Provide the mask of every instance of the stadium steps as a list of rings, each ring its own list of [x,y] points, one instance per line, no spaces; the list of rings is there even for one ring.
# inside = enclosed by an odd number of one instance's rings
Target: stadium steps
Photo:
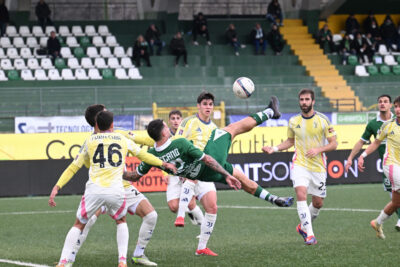
[[[353,101],[355,101],[355,106],[356,110],[364,110],[362,103],[334,66],[320,48],[314,41],[312,37],[308,32],[308,28],[302,25],[301,20],[289,20],[285,20],[285,26],[281,30],[284,38],[291,47],[294,52],[299,58],[300,63],[305,67],[309,76],[313,77],[317,86],[321,87],[324,96],[330,99],[330,103],[338,108],[339,111],[354,111]],[[338,103],[338,96],[340,96],[340,100]]]

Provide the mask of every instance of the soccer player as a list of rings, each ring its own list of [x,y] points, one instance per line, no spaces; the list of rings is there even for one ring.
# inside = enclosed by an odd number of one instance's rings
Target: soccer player
[[[243,188],[248,193],[282,207],[287,207],[292,205],[293,201],[293,197],[280,197],[273,195],[248,178],[239,170],[234,168],[231,164],[226,161],[231,143],[235,136],[247,132],[268,119],[273,118],[279,118],[280,114],[278,109],[279,103],[277,97],[271,97],[271,102],[267,108],[240,121],[229,125],[222,129],[214,129],[204,149],[204,152],[197,148],[185,138],[176,138],[170,139],[170,132],[166,124],[161,120],[153,120],[149,125],[147,131],[150,137],[156,141],[155,147],[148,151],[163,160],[169,162],[176,164],[178,170],[177,175],[193,180],[208,181],[224,183],[235,189]],[[217,217],[216,213],[206,213],[201,228],[200,242],[195,254],[216,256],[218,255],[206,247],[209,238],[212,233]],[[142,162],[135,171],[125,173],[123,178],[132,181],[136,181],[151,169],[151,165]]]
[[[168,184],[166,193],[168,206],[172,212],[177,213],[179,208],[180,196],[183,194],[188,193],[187,190],[183,186],[185,179],[178,176],[167,176],[167,182]],[[191,221],[194,225],[201,225],[204,217],[201,209],[197,206],[195,197],[184,196],[182,199],[189,200],[185,202],[187,209],[183,212],[187,211]],[[182,121],[182,113],[178,110],[172,110],[169,114],[169,123],[171,135],[173,136],[177,133],[178,128]],[[202,193],[201,191],[202,187],[200,187],[200,193],[198,190],[195,195],[201,199]]]
[[[384,123],[391,120],[393,117],[391,110],[392,105],[391,102],[391,97],[385,94],[378,97],[378,105],[379,113],[376,119],[371,120],[367,125],[363,134],[361,138],[354,146],[346,162],[345,171],[348,172],[354,158],[361,149],[364,144],[369,141],[372,135],[376,139],[378,132],[382,125]],[[391,198],[392,196],[392,190],[390,181],[383,172],[382,179],[383,177],[383,182],[384,190],[389,192]],[[383,163],[383,157],[385,152],[386,144],[386,140],[383,140],[378,148],[378,152],[381,159],[381,167]],[[400,231],[400,209],[396,211],[398,218],[395,228],[398,231]]]
[[[326,159],[325,152],[333,151],[337,148],[336,135],[328,118],[324,115],[314,110],[315,99],[313,90],[309,89],[304,89],[299,92],[299,103],[301,111],[299,115],[294,116],[289,120],[287,140],[277,146],[271,147],[269,146],[263,147],[263,151],[269,154],[280,151],[285,150],[295,145],[295,152],[293,156],[293,164],[291,170],[291,179],[296,193],[297,201],[297,210],[301,222],[296,229],[299,234],[304,238],[305,244],[309,245],[318,244],[314,235],[312,225],[312,221],[316,219],[319,213],[326,195]],[[307,194],[312,194],[312,202],[307,207]]]
[[[384,208],[376,219],[372,220],[370,224],[375,231],[378,238],[385,239],[385,236],[383,232],[383,224],[396,210],[400,208],[400,95],[394,101],[394,109],[396,117],[387,122],[383,123],[377,137],[358,158],[358,168],[360,171],[364,171],[364,158],[366,157],[378,148],[385,139],[386,141],[386,148],[383,163],[383,170],[385,174],[390,180],[392,188],[392,197],[390,202]]]

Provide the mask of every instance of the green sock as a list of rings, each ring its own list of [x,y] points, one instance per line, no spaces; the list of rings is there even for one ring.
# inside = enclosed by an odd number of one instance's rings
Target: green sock
[[[398,217],[399,220],[400,218],[400,208],[395,211]]]
[[[268,108],[266,110],[255,113],[248,115],[251,117],[256,121],[257,125],[259,125],[266,121],[274,115],[274,113],[272,109]]]
[[[277,197],[278,196],[273,195],[266,190],[259,186],[258,186],[255,193],[254,192],[254,196],[265,200],[271,202],[272,204]]]

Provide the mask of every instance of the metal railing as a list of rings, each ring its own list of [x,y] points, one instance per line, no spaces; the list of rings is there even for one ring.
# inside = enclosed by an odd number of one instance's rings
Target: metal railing
[[[336,99],[332,99],[330,100],[334,102],[333,107],[336,111],[346,110],[347,111],[351,111],[347,109],[347,107],[351,107],[352,111],[357,111],[356,104],[356,99],[354,98],[340,98]]]

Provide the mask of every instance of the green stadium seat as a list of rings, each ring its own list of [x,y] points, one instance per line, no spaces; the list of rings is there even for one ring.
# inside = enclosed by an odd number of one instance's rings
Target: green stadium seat
[[[373,64],[378,65],[384,64],[383,63],[383,58],[380,56],[377,55],[373,56]]]
[[[81,37],[80,42],[81,47],[85,48],[91,45],[90,39],[88,37],[84,36],[85,37]]]
[[[351,56],[348,57],[348,64],[350,65],[354,65],[354,66],[358,64],[358,61],[356,56],[351,55]]]
[[[371,75],[376,75],[378,74],[378,70],[376,66],[372,65],[371,65],[367,67],[368,73]]]
[[[7,76],[9,80],[20,80],[20,77],[18,71],[14,70],[10,70],[9,72],[8,70]]]
[[[390,67],[386,65],[382,65],[381,67],[380,65],[380,72],[385,75],[391,74],[391,72]]]
[[[84,57],[85,55],[83,48],[79,47],[75,47],[77,48],[74,48],[74,52],[73,52],[75,56],[75,57],[80,58]]]
[[[59,41],[61,46],[66,46],[65,42],[64,41],[63,37],[59,36],[57,36],[57,38]]]
[[[62,58],[57,58],[55,61],[55,67],[58,69],[62,69],[66,67],[66,64],[64,59]]]
[[[114,77],[113,73],[111,69],[105,68],[107,69],[103,69],[102,71],[102,75],[104,79],[113,79]]]
[[[396,57],[397,62],[400,63],[400,55]]]
[[[400,66],[398,65],[394,66],[393,66],[392,70],[394,74],[399,75],[400,75]]]

